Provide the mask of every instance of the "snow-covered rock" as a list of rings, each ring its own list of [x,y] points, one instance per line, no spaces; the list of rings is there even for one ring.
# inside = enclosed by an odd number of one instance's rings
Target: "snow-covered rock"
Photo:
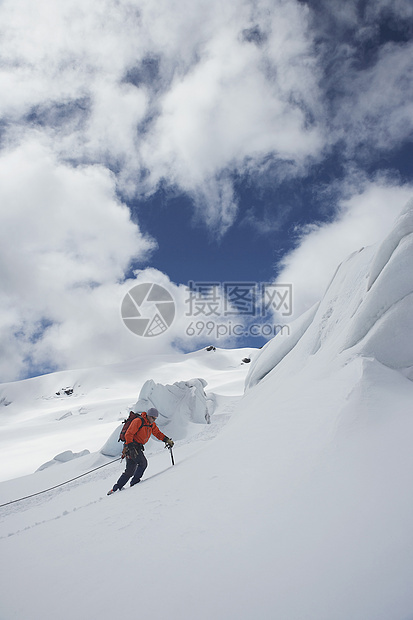
[[[105,456],[112,457],[117,457],[121,455],[123,447],[123,443],[119,441],[119,437],[123,424],[123,423],[116,427],[116,428],[111,434],[105,443],[100,450],[100,453]]]
[[[142,413],[152,407],[158,408],[159,414],[157,424],[164,433],[175,439],[181,439],[186,436],[189,424],[206,424],[210,423],[211,416],[215,408],[216,402],[214,393],[206,395],[205,388],[207,384],[205,379],[196,378],[185,381],[178,381],[171,385],[158,383],[152,380],[147,380],[142,387],[138,400],[131,409],[136,413]],[[101,454],[112,457],[120,456],[123,444],[118,441],[122,423],[112,433],[100,450]]]
[[[164,385],[151,380],[146,381],[141,390],[138,401],[132,409],[137,413],[154,406],[159,412],[157,424],[165,434],[179,440],[184,437],[189,423],[202,424],[208,424],[215,407],[214,396],[208,397],[204,389],[208,383],[203,379],[196,378],[186,381],[178,381],[171,385]]]
[[[51,460],[41,465],[36,471],[41,471],[55,465],[67,462],[84,456],[90,454],[89,450],[84,450],[77,453],[73,453],[70,449],[57,455]]]

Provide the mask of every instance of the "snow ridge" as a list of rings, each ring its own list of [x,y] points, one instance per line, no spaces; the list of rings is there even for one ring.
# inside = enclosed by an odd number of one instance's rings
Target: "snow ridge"
[[[291,325],[291,336],[281,339],[277,337],[268,343],[264,349],[255,356],[246,381],[246,389],[250,388],[276,369],[277,373],[297,372],[304,359],[307,364],[314,358],[321,364],[341,365],[355,356],[371,357],[390,368],[403,371],[406,376],[410,376],[409,370],[413,365],[413,248],[413,200],[408,203],[385,240],[381,243],[354,253],[340,265],[323,298],[317,306]]]

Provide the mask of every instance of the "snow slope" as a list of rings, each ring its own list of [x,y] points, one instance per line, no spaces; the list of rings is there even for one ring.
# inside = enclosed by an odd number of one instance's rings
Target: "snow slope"
[[[318,366],[325,369],[330,374],[334,368],[339,368],[353,359],[361,356],[370,357],[387,366],[401,371],[413,380],[413,199],[406,206],[400,215],[393,229],[380,245],[360,249],[339,266],[322,300],[291,325],[293,337],[281,339],[274,339],[267,344],[251,366],[246,383],[247,388],[255,385],[269,373],[280,375],[295,372],[304,365]]]
[[[107,497],[106,492],[123,469],[119,462],[110,464],[70,484],[0,509],[0,550],[3,567],[0,589],[0,619],[90,618],[111,619],[127,612],[152,620],[168,617],[174,620],[228,620],[411,620],[413,616],[413,417],[412,413],[413,383],[411,204],[383,243],[356,253],[341,265],[319,305],[302,317],[288,342],[279,336],[254,354],[242,399],[236,385],[249,366],[227,367],[231,352],[205,358],[205,352],[194,353],[193,361],[209,365],[211,389],[217,394],[217,407],[209,424],[198,425],[199,430],[176,442],[176,467],[170,465],[168,452],[155,443],[148,448],[149,464],[145,480],[138,486]],[[0,485],[0,503],[38,491],[109,461],[99,451]],[[161,373],[154,367],[148,371],[154,381],[173,382],[165,366]],[[203,375],[192,368],[185,378]]]

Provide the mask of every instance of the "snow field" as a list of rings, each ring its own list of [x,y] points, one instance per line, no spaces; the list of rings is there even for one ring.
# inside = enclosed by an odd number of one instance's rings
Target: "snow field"
[[[227,395],[242,395],[247,366],[240,360],[251,353],[250,349],[201,351],[186,355],[180,354],[156,357],[156,361],[143,357],[121,364],[99,368],[60,372],[19,382],[0,385],[0,400],[10,404],[0,407],[0,481],[31,473],[58,454],[67,450],[77,453],[86,449],[93,453],[99,450],[108,438],[128,415],[146,381],[151,380],[165,384],[188,380],[192,377],[201,377],[207,381],[206,392]],[[66,386],[73,388],[73,395],[55,394]],[[182,420],[179,430],[182,438],[189,429],[184,427],[189,420]]]
[[[412,620],[413,616],[413,414],[413,340],[411,324],[413,297],[411,228],[412,202],[383,243],[353,254],[340,265],[321,302],[292,325],[293,336],[286,341],[277,336],[260,351],[253,352],[250,366],[240,365],[240,352],[204,352],[150,362],[151,368],[137,372],[140,363],[84,372],[89,384],[78,406],[96,406],[96,414],[117,398],[128,397],[148,379],[164,384],[196,377],[205,378],[218,403],[209,425],[188,422],[185,435],[174,447],[176,466],[171,468],[168,452],[158,443],[148,444],[149,466],[144,481],[136,487],[105,496],[123,469],[114,463],[67,486],[0,510],[0,556],[5,568],[0,586],[0,619],[91,618],[106,620],[132,612],[147,619],[200,620]],[[88,455],[0,485],[0,503],[109,460],[98,451]],[[16,412],[16,427],[24,436],[19,397],[25,402],[45,393],[41,377],[29,390],[19,385],[2,386],[0,396],[9,412],[2,418],[1,438],[13,427],[12,411]],[[91,429],[102,421],[98,419],[77,427],[74,421],[88,418],[80,415],[44,421],[51,410],[42,405],[29,424],[45,450],[56,427]],[[110,387],[106,404],[101,392],[102,386]]]

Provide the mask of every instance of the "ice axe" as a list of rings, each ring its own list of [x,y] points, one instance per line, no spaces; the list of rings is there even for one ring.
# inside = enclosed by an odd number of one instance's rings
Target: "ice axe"
[[[172,450],[172,446],[165,445],[165,446],[170,452],[172,464],[172,465],[176,464],[174,462],[173,452]]]

